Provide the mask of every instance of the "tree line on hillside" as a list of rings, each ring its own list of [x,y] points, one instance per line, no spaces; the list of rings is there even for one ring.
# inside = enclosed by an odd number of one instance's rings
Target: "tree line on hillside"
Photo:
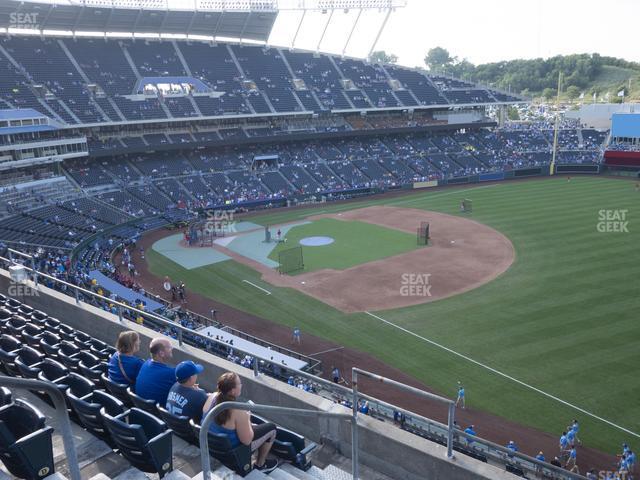
[[[458,78],[493,86],[528,96],[536,94],[540,94],[548,98],[553,97],[557,88],[558,76],[560,71],[564,74],[563,89],[569,98],[577,98],[581,93],[586,91],[591,95],[595,79],[601,74],[605,66],[617,67],[634,70],[636,76],[640,75],[640,63],[627,61],[623,59],[596,54],[586,54],[560,55],[545,59],[541,58],[504,61],[475,65],[466,59],[459,59],[448,52],[445,48],[436,47],[429,50],[424,59],[425,66],[430,72],[446,74]],[[369,61],[383,63],[397,63],[398,56],[382,51],[376,51],[369,57]],[[627,90],[626,82],[621,82],[619,88]],[[625,90],[625,96],[630,93]]]

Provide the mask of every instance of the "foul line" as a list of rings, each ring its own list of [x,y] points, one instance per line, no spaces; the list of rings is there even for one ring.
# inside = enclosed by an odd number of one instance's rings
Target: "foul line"
[[[258,289],[264,292],[268,295],[271,295],[271,292],[251,282],[247,280],[241,280],[245,283],[249,284]]]
[[[616,428],[640,439],[640,435],[634,432],[572,404],[546,392],[491,367],[475,360],[467,356],[409,330],[401,326],[395,324],[372,313],[365,311],[364,313],[381,321],[382,322],[435,346],[496,374],[534,391],[541,394],[562,404]]]
[[[327,353],[343,349],[346,348],[343,346],[339,346],[341,347],[337,347],[329,349],[314,353],[310,354],[310,356],[318,355]]]

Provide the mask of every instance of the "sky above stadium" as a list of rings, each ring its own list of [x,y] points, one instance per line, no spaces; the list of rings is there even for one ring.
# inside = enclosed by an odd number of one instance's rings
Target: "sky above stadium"
[[[590,53],[619,57],[640,62],[640,52],[636,34],[640,10],[640,0],[610,0],[606,2],[590,0],[408,0],[407,6],[396,10],[390,17],[376,48],[398,55],[400,64],[408,66],[424,66],[423,59],[429,49],[436,46],[447,48],[453,57],[466,58],[475,64],[519,58],[549,57],[557,54]],[[362,58],[367,55],[384,17],[383,13],[372,11],[362,14],[346,54]],[[341,53],[357,12],[336,11],[319,50],[327,52]],[[315,50],[328,16],[317,13],[307,13],[295,47]],[[268,42],[273,45],[290,45],[302,12],[281,12]]]

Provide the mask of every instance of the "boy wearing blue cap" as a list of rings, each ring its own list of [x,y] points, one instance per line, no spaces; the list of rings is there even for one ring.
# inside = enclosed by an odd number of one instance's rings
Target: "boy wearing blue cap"
[[[197,380],[197,376],[204,370],[203,366],[192,361],[183,361],[175,368],[176,382],[170,390],[167,398],[166,407],[167,411],[175,415],[188,417],[198,423],[200,422],[204,405],[209,395],[203,390],[198,387]]]

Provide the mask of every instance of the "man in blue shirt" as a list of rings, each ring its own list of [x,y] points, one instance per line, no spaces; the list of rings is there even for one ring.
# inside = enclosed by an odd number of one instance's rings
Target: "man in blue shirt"
[[[464,430],[465,433],[472,436],[475,436],[476,434],[474,427],[474,425],[471,425]],[[473,440],[467,437],[466,436],[466,441],[468,446],[470,446],[473,442]]]
[[[167,399],[166,406],[167,411],[175,415],[188,417],[198,423],[200,423],[203,411],[203,407],[208,397],[207,393],[198,387],[197,382],[197,376],[204,370],[203,366],[192,361],[183,361],[175,368],[176,380],[177,380],[169,392]]]
[[[172,358],[172,343],[166,338],[156,338],[151,341],[150,346],[151,359],[144,362],[137,376],[135,388],[135,393],[141,397],[148,400],[153,400],[161,405],[165,405],[169,391],[172,387],[176,380],[175,368],[169,366],[168,363]]]

